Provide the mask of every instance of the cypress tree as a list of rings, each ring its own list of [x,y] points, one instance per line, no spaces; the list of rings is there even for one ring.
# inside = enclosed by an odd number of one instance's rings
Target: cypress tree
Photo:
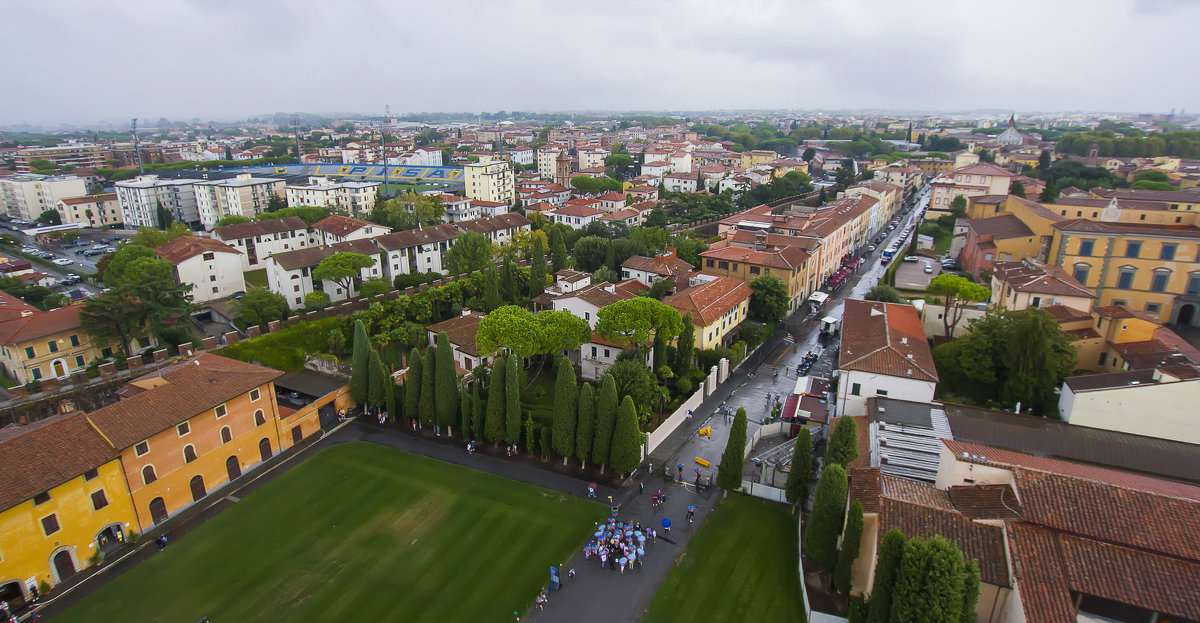
[[[787,501],[792,504],[798,504],[803,508],[806,503],[812,476],[812,448],[811,433],[807,427],[801,427],[796,439],[789,472],[785,487]]]
[[[641,433],[638,427],[636,408],[631,396],[625,396],[619,406],[615,429],[612,438],[611,457],[610,462],[615,472],[624,475],[636,471],[641,461]]]
[[[492,442],[497,446],[500,441],[504,439],[505,423],[505,403],[504,396],[505,390],[506,362],[500,358],[493,362],[488,391],[487,408],[485,426],[485,434],[486,440]]]
[[[596,411],[596,416],[592,452],[592,461],[601,467],[601,473],[604,473],[605,466],[609,463],[611,444],[616,421],[618,401],[615,380],[610,374],[605,373],[601,379],[599,395]]]
[[[541,237],[534,237],[532,253],[530,260],[530,287],[529,298],[531,299],[543,293],[545,288],[546,264],[545,252],[546,250]]]
[[[888,623],[897,574],[908,539],[898,530],[893,527],[884,534],[877,556],[876,569],[868,603],[867,623]]]
[[[978,565],[976,561],[972,559],[965,560],[963,585],[962,589],[963,593],[963,603],[961,617],[961,623],[974,623],[975,619],[975,613],[980,591],[980,573]]]
[[[369,356],[369,365],[368,388],[367,403],[375,407],[383,407],[386,397],[386,390],[385,386],[386,374],[378,352],[371,348]]]
[[[437,423],[441,426],[447,428],[448,434],[452,434],[452,428],[459,411],[458,398],[459,400],[458,378],[451,349],[446,332],[441,331],[437,337],[435,388]]]
[[[742,483],[742,474],[744,467],[744,459],[747,431],[747,416],[744,408],[739,407],[729,434],[726,447],[722,455],[717,475],[717,484],[726,494],[731,490],[738,490]]]
[[[537,446],[538,436],[542,429],[538,427],[530,414],[526,416],[524,423],[526,444],[525,445],[526,451],[530,456],[534,456]]]
[[[930,602],[920,593],[925,584],[924,577],[930,573],[932,552],[928,541],[915,536],[907,542],[896,578],[892,600],[890,621],[900,623],[931,622],[938,620],[933,613],[926,610]],[[954,623],[959,623],[956,616]]]
[[[509,256],[505,256],[502,265],[502,271],[500,283],[500,293],[504,304],[513,303],[517,300],[516,286],[513,262]]]
[[[839,417],[831,434],[826,454],[827,462],[840,465],[844,467],[857,457],[858,449],[856,424],[852,417]]]
[[[847,476],[841,465],[835,463],[827,466],[822,474],[817,487],[813,508],[803,535],[803,551],[816,568],[826,573],[832,572],[834,568],[837,540],[842,527],[842,515],[847,493]]]
[[[900,580],[893,598],[893,618],[899,616],[901,621],[919,621],[933,623],[962,623],[966,598],[964,586],[967,576],[962,554],[958,547],[937,535],[924,542],[924,551],[914,552],[914,570],[920,570],[915,591],[910,588],[915,584],[910,582],[909,571],[902,560]],[[909,544],[920,543],[921,539],[913,539]],[[906,550],[905,561],[910,556]]]
[[[551,428],[542,426],[539,430],[539,446],[541,449],[542,458],[544,461],[550,459],[550,447],[552,443],[551,436]]]
[[[692,359],[694,354],[695,336],[695,327],[690,312],[684,314],[684,328],[677,338],[676,349],[676,353],[675,372],[677,377],[683,377],[687,375],[692,368]]]
[[[419,417],[423,425],[431,427],[435,425],[435,406],[436,402],[435,387],[435,359],[436,355],[435,348],[431,346],[426,349],[421,361],[422,366],[420,396]]]
[[[505,377],[505,398],[506,402],[505,417],[505,439],[507,443],[515,445],[519,443],[521,435],[520,381],[518,357],[510,356],[507,360],[507,369]]]
[[[550,238],[551,259],[552,269],[555,273],[568,267],[568,254],[561,231],[557,227],[551,229]]]
[[[594,392],[590,383],[584,382],[581,387],[578,396],[578,416],[576,424],[575,455],[581,462],[581,467],[586,468],[586,462],[591,455],[595,421],[595,413]]]
[[[398,421],[397,402],[395,393],[396,387],[389,375],[386,381],[385,398],[385,409],[390,420],[394,421]]]
[[[503,305],[499,288],[499,280],[494,265],[488,267],[487,277],[485,281],[484,306],[487,311],[493,311]]]
[[[863,529],[863,508],[861,503],[856,500],[851,504],[842,538],[842,542],[834,572],[833,580],[835,589],[844,596],[849,594],[852,577],[852,567],[858,556]]]
[[[354,327],[354,337],[352,357],[351,384],[351,396],[358,404],[364,404],[368,401],[369,385],[371,344],[362,320],[356,320]]]
[[[577,381],[573,366],[566,357],[559,357],[556,362],[557,372],[554,401],[554,410],[552,430],[553,436],[553,449],[558,455],[562,455],[565,467],[574,450],[576,421],[578,416],[577,387]]]
[[[410,351],[407,361],[407,373],[404,386],[404,404],[405,418],[410,421],[415,420],[420,421],[419,415],[422,362],[420,351],[414,346]]]
[[[487,405],[485,401],[481,400],[479,386],[482,381],[477,379],[472,385],[472,398],[471,400],[473,409],[471,433],[471,439],[476,440],[483,440],[487,413]]]
[[[474,409],[472,401],[472,394],[469,392],[464,392],[460,404],[459,424],[461,433],[464,440],[469,441],[472,437],[472,421],[474,414]]]
[[[660,367],[668,364],[666,357],[667,344],[665,334],[660,331],[656,331],[654,337],[652,347],[652,371],[657,374]]]

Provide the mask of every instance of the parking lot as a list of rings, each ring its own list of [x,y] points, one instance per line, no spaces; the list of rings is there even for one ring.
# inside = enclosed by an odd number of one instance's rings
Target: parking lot
[[[901,261],[900,267],[896,270],[895,283],[897,288],[913,290],[924,290],[933,278],[942,272],[942,268],[937,259],[920,256],[915,256],[919,258],[915,261]]]

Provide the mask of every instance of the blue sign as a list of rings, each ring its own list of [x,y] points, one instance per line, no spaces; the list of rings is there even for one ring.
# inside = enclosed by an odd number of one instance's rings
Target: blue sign
[[[350,178],[366,181],[384,181],[384,166],[380,164],[318,164],[304,165],[296,164],[232,168],[223,170],[257,173],[296,175],[307,175]],[[391,181],[415,183],[420,182],[454,182],[463,180],[463,167],[427,166],[396,166],[388,165],[386,179]]]

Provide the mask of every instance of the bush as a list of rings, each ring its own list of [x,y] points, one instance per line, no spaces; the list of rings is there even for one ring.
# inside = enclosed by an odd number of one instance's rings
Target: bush
[[[740,341],[735,343],[734,343],[731,351],[730,362],[730,366],[734,367],[740,364],[747,357],[747,343]]]
[[[691,394],[693,389],[693,385],[691,381],[686,378],[681,378],[676,381],[675,387],[679,396],[687,396]]]
[[[332,317],[295,325],[277,332],[227,346],[219,351],[221,355],[242,361],[251,362],[257,361],[263,365],[283,371],[294,371],[302,368],[307,354],[326,353],[328,333],[335,328],[345,331],[344,319]]]

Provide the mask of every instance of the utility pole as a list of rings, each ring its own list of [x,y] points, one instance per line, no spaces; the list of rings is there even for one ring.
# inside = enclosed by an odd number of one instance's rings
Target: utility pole
[[[390,106],[385,106],[385,117],[383,121],[380,125],[380,136],[382,161],[383,167],[384,189],[384,197],[390,196],[390,189],[388,175],[388,167],[386,151],[386,125],[388,121],[386,112],[390,110]]]
[[[137,133],[137,118],[133,118],[131,122],[131,131],[135,145],[135,149],[140,175],[144,175],[144,169],[142,157],[140,149],[140,142]]]
[[[300,131],[297,119],[297,115],[293,112],[292,119],[294,128],[296,148],[296,151],[298,163],[303,164],[300,140]],[[307,165],[305,165],[304,174],[307,175],[308,173]]]

